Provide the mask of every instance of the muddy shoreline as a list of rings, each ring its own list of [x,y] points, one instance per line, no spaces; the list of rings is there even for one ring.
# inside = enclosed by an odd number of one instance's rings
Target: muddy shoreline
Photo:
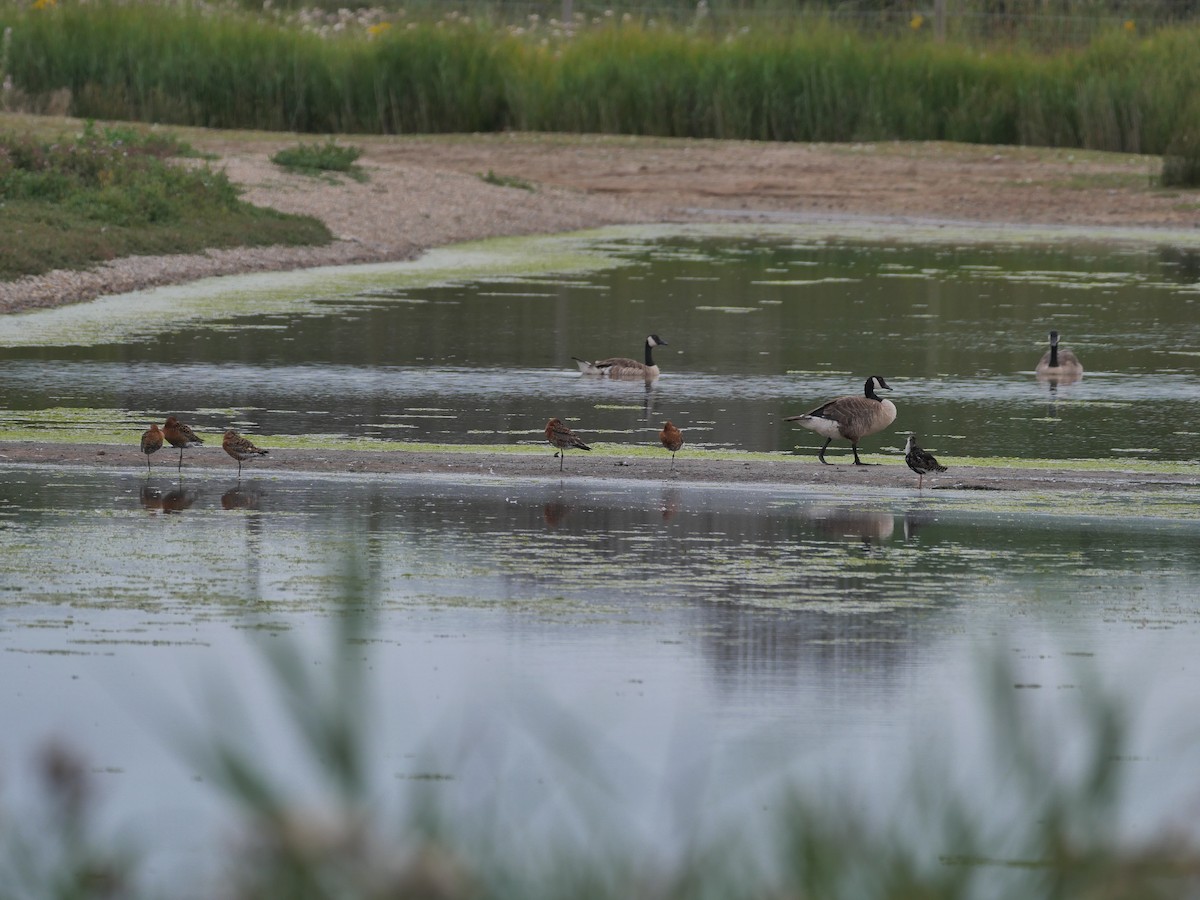
[[[279,449],[243,465],[242,480],[265,479],[280,475],[309,474],[314,475],[459,476],[475,478],[600,481],[616,479],[681,484],[717,484],[728,485],[907,490],[917,493],[918,478],[900,461],[857,467],[849,462],[826,465],[801,457],[780,456],[779,460],[707,458],[701,453],[679,455],[672,469],[669,456],[622,455],[615,447],[594,454],[569,453],[562,474],[550,448],[521,453],[468,449],[450,451],[398,450],[313,450]],[[1200,488],[1200,473],[1157,473],[1132,470],[1077,468],[1065,463],[1061,468],[952,465],[947,473],[925,477],[923,492],[962,491],[1043,492],[1054,494],[1101,492],[1170,494]],[[0,442],[0,466],[48,466],[68,468],[118,468],[146,476],[145,458],[131,439],[130,445]],[[237,479],[237,466],[218,446],[189,449],[181,472],[176,472],[177,454],[168,448],[152,457],[150,477],[156,480],[218,475]],[[259,442],[269,447],[269,438]]]

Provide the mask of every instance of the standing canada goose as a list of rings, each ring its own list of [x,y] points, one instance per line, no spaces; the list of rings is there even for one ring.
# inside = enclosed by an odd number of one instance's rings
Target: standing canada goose
[[[862,438],[873,434],[889,426],[896,418],[896,408],[890,400],[881,399],[875,394],[876,389],[892,390],[880,376],[872,376],[865,381],[864,396],[847,395],[836,398],[805,414],[788,417],[783,421],[796,421],[802,426],[828,438],[818,454],[820,461],[826,465],[825,451],[835,437],[851,441],[855,465],[865,465],[858,456],[857,444]]]
[[[1072,381],[1079,380],[1083,374],[1083,367],[1073,352],[1059,349],[1059,333],[1052,329],[1049,333],[1050,348],[1041,358],[1036,367],[1035,372],[1039,378],[1048,378],[1063,381]]]
[[[148,472],[148,477],[151,471],[150,460],[150,455],[158,451],[163,446],[164,438],[163,433],[156,424],[152,424],[148,430],[143,433],[140,442],[140,449],[146,456]]]
[[[909,468],[919,475],[919,491],[922,487],[923,474],[935,472],[946,472],[946,467],[940,464],[934,456],[917,445],[914,434],[909,433],[905,448],[905,460]]]
[[[226,453],[238,462],[238,472],[239,480],[243,461],[253,455],[267,455],[269,451],[257,447],[248,439],[238,434],[235,430],[229,429],[224,433],[222,447]]]
[[[673,465],[675,454],[682,446],[684,442],[681,431],[669,421],[667,421],[660,432],[659,437],[663,446],[672,453],[671,469],[673,469]]]
[[[573,357],[582,373],[586,375],[606,375],[612,378],[643,378],[650,380],[658,377],[660,373],[659,367],[653,361],[652,352],[654,347],[667,345],[667,341],[652,333],[645,340],[645,360],[643,364],[631,358],[616,357],[589,362],[577,357]]]
[[[590,452],[590,447],[586,444],[568,427],[560,420],[556,418],[551,418],[545,428],[545,434],[548,441],[557,448],[555,455],[560,458],[560,471],[562,471],[565,458],[565,449],[573,447]]]
[[[171,446],[180,449],[179,462],[177,468],[181,470],[183,452],[186,447],[203,444],[203,440],[197,436],[189,426],[179,422],[175,416],[168,416],[162,430],[165,439]]]

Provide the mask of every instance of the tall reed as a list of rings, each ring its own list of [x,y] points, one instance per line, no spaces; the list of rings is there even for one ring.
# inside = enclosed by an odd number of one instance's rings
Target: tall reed
[[[513,129],[790,141],[935,140],[1063,146],[1163,153],[1191,114],[1200,80],[1200,27],[1180,27],[1141,37],[1127,31],[1108,32],[1080,48],[1043,53],[1024,46],[934,42],[906,25],[890,35],[860,33],[817,18],[798,18],[728,31],[699,24],[678,27],[613,17],[585,27],[508,27],[462,17],[439,21],[342,21],[316,30],[301,17],[265,16],[227,8],[101,3],[0,10],[0,26],[13,28],[7,73],[24,93],[33,97],[67,89],[75,115],[221,127],[332,133],[462,132]]]

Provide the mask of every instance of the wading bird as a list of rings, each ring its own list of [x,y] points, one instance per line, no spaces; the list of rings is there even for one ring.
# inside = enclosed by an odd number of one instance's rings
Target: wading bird
[[[820,461],[826,464],[825,451],[835,437],[851,441],[855,465],[865,465],[858,456],[858,443],[862,438],[880,431],[890,425],[896,418],[896,408],[890,400],[878,398],[876,389],[891,390],[882,377],[872,376],[865,381],[864,396],[847,395],[836,398],[805,414],[788,417],[783,421],[792,421],[827,438],[818,455]]]
[[[238,461],[238,470],[239,480],[243,461],[253,455],[267,455],[268,451],[257,447],[248,439],[238,434],[235,430],[229,429],[224,433],[222,447],[227,454]]]
[[[572,447],[590,451],[590,447],[585,443],[568,427],[560,420],[556,418],[551,418],[545,428],[546,439],[557,448],[555,455],[560,458],[560,471],[562,471],[565,458],[565,450]]]
[[[940,464],[932,454],[918,446],[914,434],[908,434],[905,450],[905,460],[909,468],[919,475],[919,491],[922,487],[923,475],[929,473],[942,472],[946,471],[946,467]]]
[[[140,449],[146,456],[148,477],[151,471],[150,460],[151,455],[163,447],[164,435],[156,424],[152,424],[149,429],[142,434],[140,442]]]
[[[676,452],[681,448],[684,442],[681,431],[671,422],[667,421],[660,432],[659,437],[663,446],[672,453],[672,460],[671,464],[672,470]]]
[[[203,440],[195,434],[193,430],[187,425],[180,423],[175,416],[169,416],[164,425],[162,431],[164,438],[171,446],[180,449],[180,454],[177,469],[181,470],[184,449],[191,446],[204,444]]]

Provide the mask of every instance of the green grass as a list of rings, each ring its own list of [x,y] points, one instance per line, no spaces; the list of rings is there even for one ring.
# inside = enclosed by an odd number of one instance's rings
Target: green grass
[[[326,173],[345,173],[361,181],[367,178],[356,162],[362,153],[361,148],[347,145],[339,145],[331,138],[325,143],[301,144],[278,151],[271,157],[271,161],[290,171],[295,171],[307,174],[318,175]]]
[[[122,4],[103,0],[93,4],[0,8],[0,26],[14,29],[6,57],[9,75],[32,109],[64,91],[76,116],[227,128],[249,128],[331,134],[535,131],[600,132],[707,138],[800,141],[930,140],[1058,146],[1161,154],[1198,114],[1192,98],[1200,92],[1200,27],[1178,26],[1150,32],[1098,29],[1086,44],[1040,51],[1031,41],[934,41],[904,21],[885,31],[860,31],[811,14],[753,18],[744,28],[701,27],[601,16],[596,24],[569,31],[542,23],[518,28],[485,18],[412,19],[360,12],[333,27],[328,20],[179,5]]]
[[[169,136],[127,128],[96,129],[90,122],[78,136],[47,140],[24,135],[0,135],[0,226],[6,238],[0,246],[0,278],[11,279],[58,269],[79,268],[122,256],[198,252],[211,247],[323,244],[332,238],[323,224],[313,219],[286,215],[245,204],[224,174],[202,166],[184,166],[170,160],[175,156],[197,156],[191,148]]]

